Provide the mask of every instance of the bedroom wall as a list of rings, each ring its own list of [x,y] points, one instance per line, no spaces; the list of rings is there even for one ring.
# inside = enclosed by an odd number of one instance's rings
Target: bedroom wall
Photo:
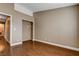
[[[78,38],[77,40],[78,30],[78,26],[79,28],[78,23],[78,15],[77,8],[79,7],[75,6],[70,6],[68,7],[59,8],[57,9],[44,11],[40,12],[34,13],[35,21],[35,39],[38,40],[44,41],[57,44],[68,46],[73,47],[79,48],[79,42],[78,44],[79,40]]]

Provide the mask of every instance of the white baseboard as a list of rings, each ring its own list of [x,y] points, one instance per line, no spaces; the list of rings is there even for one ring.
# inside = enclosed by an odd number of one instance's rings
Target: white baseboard
[[[17,42],[19,43],[14,43],[10,45],[12,46],[19,45],[23,43],[21,42]]]
[[[58,46],[59,47],[66,48],[71,50],[78,51],[79,53],[79,48],[72,47],[63,45],[58,44],[54,43],[52,43],[40,40],[34,39],[34,41],[36,41],[46,43],[52,45]]]

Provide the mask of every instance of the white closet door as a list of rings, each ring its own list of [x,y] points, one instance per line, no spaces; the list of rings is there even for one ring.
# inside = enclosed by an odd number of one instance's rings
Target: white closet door
[[[31,40],[31,23],[24,20],[22,22],[22,37],[23,41]]]

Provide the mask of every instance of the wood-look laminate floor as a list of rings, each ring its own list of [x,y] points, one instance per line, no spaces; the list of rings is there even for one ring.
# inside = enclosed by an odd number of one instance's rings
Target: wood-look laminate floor
[[[3,56],[79,56],[79,52],[66,49],[55,46],[49,45],[44,43],[38,42],[34,41],[36,42],[28,41],[22,43],[24,44],[16,46],[12,47],[10,47],[8,43],[5,41],[3,37],[0,37],[0,55]]]

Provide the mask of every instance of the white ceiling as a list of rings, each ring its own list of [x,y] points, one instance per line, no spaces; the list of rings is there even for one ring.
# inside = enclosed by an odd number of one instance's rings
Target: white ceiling
[[[37,12],[46,10],[58,8],[64,7],[68,6],[75,5],[75,3],[19,3],[19,5],[23,6],[23,7],[32,11],[33,12]]]

